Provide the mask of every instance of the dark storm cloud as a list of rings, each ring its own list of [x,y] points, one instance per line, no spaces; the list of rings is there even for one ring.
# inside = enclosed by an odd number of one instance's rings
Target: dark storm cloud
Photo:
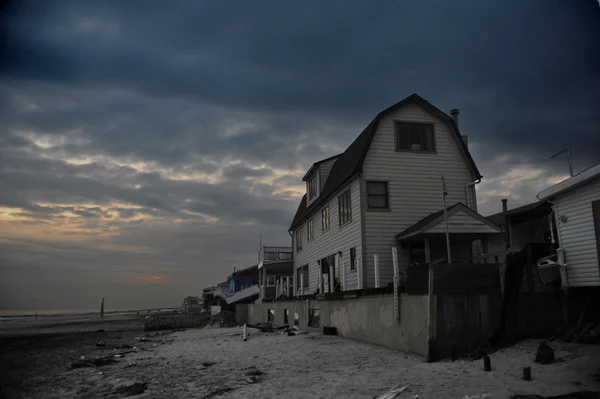
[[[566,170],[565,160],[548,158],[570,142],[577,171],[600,160],[600,8],[596,1],[424,1],[411,3],[392,1],[307,1],[294,4],[278,1],[231,2],[191,1],[177,7],[158,1],[118,1],[86,2],[65,0],[60,2],[11,2],[0,16],[0,186],[3,190],[0,206],[23,210],[19,216],[33,217],[46,224],[72,213],[84,219],[85,234],[102,234],[116,228],[120,236],[104,238],[107,243],[161,250],[151,256],[86,247],[99,270],[104,265],[128,266],[159,272],[181,264],[180,274],[169,274],[181,284],[195,279],[203,287],[227,276],[230,267],[254,262],[257,236],[262,231],[266,242],[287,245],[289,238],[285,232],[299,199],[290,197],[289,187],[302,184],[298,176],[315,161],[343,151],[380,110],[416,91],[444,111],[460,107],[460,124],[485,180],[478,189],[482,214],[494,212],[501,197],[509,196],[512,204],[534,201],[536,190]],[[16,280],[25,277],[17,268],[21,261],[39,269],[41,261],[14,257],[2,263]],[[52,250],[50,264],[76,276],[77,260],[64,261]],[[81,255],[81,244],[61,252]],[[174,289],[164,294],[177,299],[182,293]]]

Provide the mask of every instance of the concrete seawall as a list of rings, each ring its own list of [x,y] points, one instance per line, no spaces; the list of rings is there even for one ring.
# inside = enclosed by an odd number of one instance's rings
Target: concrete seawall
[[[210,318],[210,314],[191,314],[165,315],[160,315],[150,316],[145,319],[144,330],[147,331],[164,330],[184,328],[202,327],[207,323]]]
[[[320,331],[323,326],[337,327],[338,335],[345,337],[383,346],[393,349],[415,353],[424,356],[428,355],[428,295],[400,295],[400,322],[396,324],[394,313],[394,295],[379,295],[353,299],[323,300],[301,300],[254,304],[248,305],[247,316],[248,322],[254,324],[271,320],[275,325],[296,324],[301,330]]]

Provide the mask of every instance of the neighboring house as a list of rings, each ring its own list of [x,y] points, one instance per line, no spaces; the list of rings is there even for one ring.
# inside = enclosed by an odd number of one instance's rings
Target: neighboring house
[[[229,291],[229,281],[225,281],[218,284],[217,285],[214,290],[214,294],[215,298],[217,297],[225,299]]]
[[[257,299],[259,294],[258,283],[258,264],[241,270],[236,270],[228,277],[229,287],[226,299],[227,304],[230,305],[238,303],[249,303]]]
[[[260,300],[269,300],[292,295],[293,279],[293,252],[291,247],[262,246],[259,252],[259,257],[258,270],[259,276]]]
[[[213,285],[212,287],[208,287],[203,289],[202,293],[203,309],[208,310],[209,310],[212,302],[214,298],[215,288]]]
[[[555,185],[539,193],[538,199],[548,201],[552,204],[554,217],[556,221],[558,244],[561,250],[557,250],[559,264],[566,264],[566,281],[562,281],[563,287],[600,287],[600,268],[599,264],[600,248],[600,163]]]
[[[203,300],[198,297],[189,296],[185,298],[184,299],[183,303],[180,308],[182,312],[187,312],[197,310],[199,310],[203,308]]]
[[[447,115],[416,94],[414,94],[379,113],[375,118],[342,154],[318,162],[312,165],[303,179],[306,183],[307,192],[302,199],[289,229],[293,234],[293,253],[297,295],[375,287],[374,255],[378,255],[380,285],[385,286],[393,282],[392,247],[398,247],[398,263],[401,274],[410,263],[424,263],[447,260],[441,177],[445,178],[447,214],[452,260],[463,262],[473,257],[473,242],[499,232],[501,228],[477,213],[475,186],[480,180],[481,176],[467,148],[467,141],[458,130],[458,110],[452,110],[453,118]]]
[[[527,245],[533,243],[551,243],[553,235],[556,233],[555,228],[551,229],[552,221],[550,217],[552,210],[551,205],[543,200],[506,211],[506,215],[503,211],[486,217],[495,224],[504,228],[505,222],[505,216],[508,220],[508,226],[509,232],[508,237],[509,243],[509,247],[512,252],[519,251]],[[504,232],[494,236],[490,236],[484,246],[484,251],[487,262],[494,262],[497,255],[498,262],[504,263],[506,256],[506,234]]]

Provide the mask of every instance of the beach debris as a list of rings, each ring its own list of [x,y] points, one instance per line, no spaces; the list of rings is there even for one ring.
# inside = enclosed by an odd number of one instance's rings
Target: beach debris
[[[115,392],[115,393],[120,394],[124,396],[131,396],[138,395],[144,393],[147,388],[147,383],[134,383],[134,384],[117,388]]]
[[[94,345],[97,347],[105,347],[106,345],[106,343],[102,341],[98,342]]]
[[[488,372],[491,371],[492,371],[491,364],[491,358],[487,355],[486,355],[484,356],[483,357],[484,371]]]
[[[212,366],[216,364],[216,362],[212,362],[208,361],[209,362],[202,362],[201,365],[207,368]]]
[[[105,330],[101,328],[102,329],[100,329],[95,332],[100,333],[105,333],[106,331]]]
[[[245,376],[244,378],[247,383],[252,384],[258,383],[262,382],[262,378],[265,373],[260,370],[258,370],[255,366],[251,366],[246,369],[249,370],[245,372]]]
[[[130,363],[128,364],[123,367],[124,369],[134,367],[138,366],[137,365],[137,363]]]
[[[554,351],[545,341],[542,341],[537,349],[535,360],[536,363],[545,364],[550,364],[555,362],[555,358]]]
[[[401,383],[399,383],[393,387],[388,391],[381,395],[376,397],[375,399],[392,399],[398,397],[401,393],[405,391],[409,388],[410,384],[404,385],[403,387]]]
[[[307,331],[295,330],[292,330],[288,331],[288,336],[303,335],[309,334],[309,332]]]
[[[260,330],[260,331],[265,332],[271,332],[273,331],[273,327],[272,323],[268,322],[264,323],[260,323],[255,325],[253,324],[247,324],[247,327]]]
[[[217,327],[222,328],[226,328],[237,327],[238,325],[235,317],[235,313],[228,311],[222,311],[217,314],[213,316],[211,316],[207,324],[209,326]]]
[[[336,327],[324,326],[323,329],[323,334],[326,335],[337,335],[337,329]]]
[[[523,380],[527,381],[531,381],[531,367],[524,367],[523,370]]]
[[[90,359],[79,359],[78,361],[71,364],[71,369],[83,368],[88,367],[99,367],[108,365],[113,364],[117,362],[111,355],[107,357],[103,357]]]
[[[462,399],[484,399],[491,398],[491,396],[490,394],[484,393],[484,394],[465,395]]]
[[[120,358],[124,356],[120,354],[116,354],[115,353],[114,358]]]

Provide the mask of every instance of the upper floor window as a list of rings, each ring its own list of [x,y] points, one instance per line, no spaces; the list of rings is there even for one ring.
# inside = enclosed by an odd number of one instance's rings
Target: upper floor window
[[[314,237],[314,224],[313,219],[310,219],[307,223],[307,241],[309,241],[313,239]]]
[[[434,131],[433,124],[400,122],[396,122],[396,150],[399,151],[435,152]]]
[[[367,204],[369,209],[389,209],[388,183],[384,181],[367,181]]]
[[[317,178],[316,173],[315,175],[311,177],[308,181],[308,199],[309,203],[311,201],[317,196],[318,192],[317,182]]]
[[[350,189],[348,189],[338,197],[339,215],[339,225],[341,226],[347,223],[351,222],[352,218],[351,201],[351,193]]]
[[[298,251],[302,250],[303,246],[303,241],[302,228],[301,228],[297,230],[295,235],[296,237],[296,250]]]
[[[330,218],[329,217],[329,208],[327,205],[322,211],[322,230],[325,231],[329,229]]]

